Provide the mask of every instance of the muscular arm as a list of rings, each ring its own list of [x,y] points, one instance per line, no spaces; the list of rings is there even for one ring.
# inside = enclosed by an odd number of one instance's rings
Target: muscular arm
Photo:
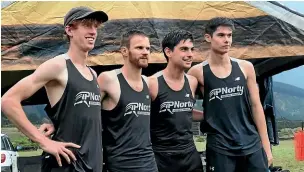
[[[195,77],[198,82],[198,84],[196,89],[198,88],[202,95],[203,95],[204,88],[203,69],[203,68],[201,64],[202,63],[198,64],[190,68],[187,74],[192,76]]]
[[[199,63],[198,65],[196,65],[191,68],[190,69],[187,74],[193,77],[191,87],[193,93],[193,97],[195,95],[195,91],[199,88],[203,96],[203,84],[204,86],[203,78],[203,74],[202,67]],[[204,119],[204,115],[203,111],[198,110],[194,109],[193,110],[193,120],[196,121],[200,121]]]
[[[266,124],[264,112],[260,101],[259,93],[256,81],[256,76],[255,71],[253,66],[250,62],[244,61],[242,62],[241,62],[244,67],[247,77],[247,84],[249,91],[253,116],[254,121],[257,127],[258,132],[260,136],[263,146],[268,158],[268,164],[269,166],[272,162],[272,156],[269,139],[268,137]]]
[[[99,75],[97,80],[99,85],[100,90],[101,98],[102,109],[109,110],[113,109],[117,104],[119,100],[120,96],[120,87],[115,69],[111,71],[103,72]]]
[[[198,82],[196,78],[196,77],[189,75],[187,75],[189,82],[191,90],[193,97],[195,97],[195,92],[197,88],[198,84]],[[198,109],[193,109],[192,114],[193,121],[199,121],[203,120],[204,116],[203,115],[203,111],[197,110]]]
[[[4,94],[1,101],[2,110],[9,120],[23,133],[32,140],[38,143],[43,150],[53,155],[56,159],[60,167],[62,165],[60,155],[62,155],[67,161],[69,163],[71,162],[69,157],[76,161],[76,159],[72,152],[66,148],[68,146],[77,148],[81,147],[72,143],[68,143],[56,142],[51,140],[46,137],[29,121],[24,112],[21,105],[21,101],[25,100],[31,96],[50,81],[57,80],[61,73],[65,68],[65,63],[63,67],[57,58],[54,58],[40,65],[34,73],[25,78],[20,81]],[[55,70],[57,72],[51,72]]]
[[[26,115],[21,106],[21,101],[25,100],[31,96],[41,88],[48,82],[57,78],[58,72],[49,72],[52,71],[60,71],[60,65],[58,65],[56,61],[52,59],[39,66],[36,71],[32,74],[21,80],[3,95],[1,103],[2,107],[2,110],[9,120],[14,124],[15,124],[18,129],[32,140],[40,144],[45,138],[37,129],[28,119]]]
[[[103,72],[98,76],[97,81],[100,89],[101,101],[101,103],[106,95],[107,91],[108,87],[109,89],[110,79],[108,75],[108,72]]]
[[[156,98],[158,93],[158,81],[156,76],[155,75],[151,75],[153,76],[148,77],[149,89],[149,93],[152,100],[153,102]]]

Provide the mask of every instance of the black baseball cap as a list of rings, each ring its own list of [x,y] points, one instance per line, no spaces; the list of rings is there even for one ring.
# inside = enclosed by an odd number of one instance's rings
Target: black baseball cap
[[[108,16],[105,12],[101,11],[94,11],[87,7],[82,6],[73,8],[65,15],[64,20],[64,27],[65,27],[71,23],[76,20],[88,18],[96,19],[96,20],[101,22],[103,23],[107,21],[108,20]]]

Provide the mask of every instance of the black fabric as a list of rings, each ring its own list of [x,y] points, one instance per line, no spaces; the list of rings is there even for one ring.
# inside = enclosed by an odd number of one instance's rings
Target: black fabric
[[[206,171],[209,172],[268,172],[268,163],[266,154],[263,148],[262,148],[255,152],[251,154],[244,156],[230,156],[222,154],[207,148],[206,151]]]
[[[52,138],[53,140],[65,142],[71,142],[80,145],[81,149],[69,148],[75,155],[77,160],[72,162],[75,171],[82,172],[98,172],[102,171],[102,139],[101,134],[102,130],[101,123],[101,112],[100,93],[96,78],[90,69],[93,76],[93,80],[89,81],[83,77],[71,61],[70,59],[66,59],[66,63],[68,74],[68,81],[64,92],[60,100],[52,108],[49,103],[45,109],[55,128],[55,132]],[[57,168],[58,166],[55,157],[44,152],[42,160],[43,168]],[[69,166],[62,156],[63,166]]]
[[[30,157],[18,157],[17,160],[17,166],[19,171],[22,172],[40,172],[41,170],[41,158],[43,157],[39,156],[32,156]]]
[[[172,90],[168,85],[165,80],[163,75],[158,77],[158,93],[156,99],[152,102],[151,117],[151,139],[154,152],[155,151],[163,151],[168,152],[185,151],[190,150],[195,148],[195,146],[193,138],[193,134],[191,130],[192,126],[192,112],[195,101],[192,94],[188,80],[186,76],[184,76],[184,85],[181,90],[177,91]]]
[[[262,102],[266,120],[268,135],[269,139],[271,144],[276,145],[280,144],[279,143],[279,140],[277,127],[275,110],[275,106],[273,96],[273,82],[272,77],[269,77],[264,79],[258,80],[259,89],[261,102]]]
[[[62,167],[58,167],[50,166],[50,164],[48,163],[42,163],[42,168],[41,172],[77,172],[72,164],[71,165],[67,165],[66,163],[66,165]],[[54,163],[56,161],[55,159]],[[43,161],[46,162],[48,161]]]
[[[157,172],[157,168],[151,144],[150,135],[150,109],[151,99],[150,99],[148,87],[145,81],[143,79],[143,90],[140,92],[133,90],[125,79],[120,70],[117,70],[119,74],[117,75],[120,85],[121,93],[119,101],[115,108],[109,111],[107,110],[102,110],[103,120],[103,140],[105,160],[106,167],[109,172]]]
[[[245,155],[254,152],[262,147],[261,142],[255,123],[254,124],[252,113],[246,79],[238,64],[234,58],[231,61],[232,68],[231,73],[227,78],[218,78],[213,74],[207,61],[205,62],[203,67],[204,83],[204,99],[203,104],[205,117],[201,125],[201,131],[207,133],[207,146],[215,151],[228,155]]]
[[[205,171],[203,169],[202,160],[199,153],[198,153],[196,149],[192,149],[191,151],[187,152],[179,152],[181,151],[173,152],[160,152],[154,151],[155,153],[155,157],[157,164],[159,172],[201,172]]]

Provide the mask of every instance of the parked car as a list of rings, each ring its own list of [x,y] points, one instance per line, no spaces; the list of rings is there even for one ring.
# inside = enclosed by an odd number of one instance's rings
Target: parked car
[[[17,151],[12,144],[8,136],[4,134],[1,134],[1,172],[18,172],[17,162],[17,158],[19,155],[17,152]]]

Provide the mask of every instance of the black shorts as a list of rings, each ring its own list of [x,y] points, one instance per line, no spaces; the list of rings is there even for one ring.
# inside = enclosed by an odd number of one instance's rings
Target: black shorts
[[[214,151],[207,147],[206,152],[206,171],[209,172],[268,172],[268,163],[267,156],[263,148],[251,154],[244,156],[230,156],[222,154],[219,153]]]
[[[43,153],[42,157],[41,155],[42,160],[41,165],[41,172],[77,172],[72,164],[67,164],[64,158],[62,156],[61,159],[62,163],[62,167],[59,166],[56,159],[51,155],[48,154],[44,152]]]
[[[195,148],[193,150],[189,152],[185,152],[177,151],[173,153],[163,152],[154,152],[157,165],[158,169],[159,172],[203,172],[203,168],[202,161],[200,155]]]

